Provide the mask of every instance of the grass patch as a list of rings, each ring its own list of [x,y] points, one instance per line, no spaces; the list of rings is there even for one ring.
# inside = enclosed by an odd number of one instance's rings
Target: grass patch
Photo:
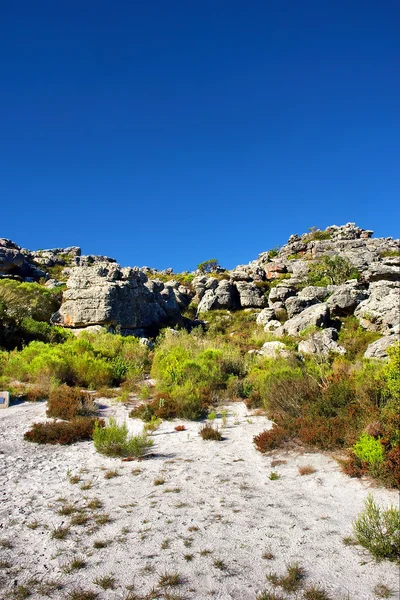
[[[138,458],[143,457],[147,452],[149,448],[153,446],[154,441],[148,437],[145,433],[128,437],[128,427],[125,421],[122,425],[118,425],[114,417],[110,417],[108,425],[105,428],[95,425],[93,433],[93,439],[96,450],[103,455],[114,457],[125,457],[132,456]]]

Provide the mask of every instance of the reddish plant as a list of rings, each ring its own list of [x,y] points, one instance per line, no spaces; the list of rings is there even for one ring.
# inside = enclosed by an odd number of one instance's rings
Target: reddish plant
[[[285,429],[281,427],[274,424],[271,430],[265,430],[258,435],[253,438],[253,442],[256,446],[257,450],[264,453],[275,448],[279,447],[286,438],[287,440],[287,433]]]
[[[84,417],[78,417],[68,422],[66,421],[56,421],[41,423],[34,423],[31,429],[24,434],[24,440],[34,442],[41,444],[58,444],[65,445],[74,443],[80,441],[91,440],[95,423],[97,420],[101,428],[105,426],[104,420],[98,420],[94,418]]]
[[[47,407],[47,416],[67,420],[73,419],[78,416],[86,416],[93,415],[96,411],[96,407],[93,402],[92,397],[86,392],[84,392],[77,388],[72,388],[65,384],[58,387],[50,392]]]
[[[175,431],[179,432],[180,431],[185,431],[186,429],[187,428],[183,425],[178,425],[174,427]]]

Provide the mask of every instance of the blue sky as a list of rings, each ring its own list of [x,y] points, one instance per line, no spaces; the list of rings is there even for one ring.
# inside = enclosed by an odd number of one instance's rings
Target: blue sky
[[[192,270],[202,260],[215,257],[227,268],[255,259],[258,253],[285,242],[290,234],[350,221],[375,230],[375,235],[399,237],[400,147],[400,6],[397,1],[242,1],[231,0],[175,1],[33,1],[4,2],[0,8],[0,235],[31,249],[80,244],[84,252],[114,256],[121,264]]]

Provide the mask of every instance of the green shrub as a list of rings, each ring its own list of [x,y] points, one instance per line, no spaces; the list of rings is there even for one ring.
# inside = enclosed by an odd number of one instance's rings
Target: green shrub
[[[238,349],[217,340],[210,340],[194,331],[191,335],[181,331],[178,335],[171,336],[167,334],[160,337],[155,349],[151,375],[157,382],[156,388],[160,399],[167,399],[168,410],[167,414],[159,412],[158,407],[152,404],[153,412],[161,418],[179,417],[193,419],[198,419],[206,414],[208,405],[213,403],[223,396],[230,376],[234,375],[238,376],[243,375],[246,371],[245,361]]]
[[[303,240],[307,243],[311,241],[328,240],[332,238],[332,234],[327,231],[323,231],[318,229],[314,226],[313,226],[309,228],[310,233]]]
[[[356,268],[346,259],[338,255],[332,257],[326,255],[314,262],[310,265],[310,269],[307,278],[308,285],[321,286],[332,284],[338,285],[344,283],[350,279],[360,279],[360,274]]]
[[[73,419],[78,416],[90,416],[96,413],[97,408],[93,401],[92,397],[86,392],[83,392],[79,389],[70,387],[64,384],[55,388],[50,392],[47,405],[47,416],[67,420]]]
[[[197,269],[201,271],[203,273],[211,273],[216,271],[220,268],[219,263],[217,259],[213,258],[214,259],[209,259],[199,264],[198,263]]]
[[[400,257],[400,251],[396,250],[384,250],[386,251],[381,251],[379,255],[380,255],[381,258],[390,257]]]
[[[381,337],[379,333],[365,330],[361,326],[358,319],[355,316],[341,317],[342,324],[339,332],[338,343],[346,349],[346,359],[349,361],[354,361],[362,358],[369,344],[375,341]]]
[[[131,383],[142,378],[149,365],[149,356],[148,349],[141,345],[137,338],[125,338],[111,334],[87,335],[83,334],[78,338],[70,337],[61,344],[48,344],[38,341],[32,342],[20,351],[16,350],[10,353],[3,368],[3,373],[21,381],[36,382],[44,378],[52,378],[66,384],[88,387],[93,389],[121,383],[122,379],[127,379]]]
[[[56,421],[33,424],[31,430],[27,431],[24,436],[24,440],[44,444],[54,444],[68,445],[80,441],[91,440],[93,432],[95,427],[99,429],[105,425],[103,420],[86,417],[78,417],[68,421]]]
[[[103,455],[114,457],[123,457],[132,456],[138,458],[144,456],[147,451],[155,442],[144,433],[128,437],[128,428],[125,422],[121,425],[118,425],[114,417],[110,417],[108,425],[103,428],[95,425],[93,433],[93,439],[96,450]]]
[[[18,322],[25,318],[31,318],[37,321],[42,321],[49,322],[53,313],[57,311],[61,303],[61,292],[59,288],[51,289],[46,288],[36,283],[21,283],[17,281],[8,279],[0,279],[0,301],[3,305],[8,316]]]
[[[360,461],[364,461],[372,465],[378,465],[382,463],[384,459],[383,447],[380,441],[371,436],[364,432],[352,449],[354,453]]]
[[[359,544],[367,549],[378,560],[386,559],[394,561],[400,559],[400,511],[394,507],[390,507],[386,510],[379,509],[370,493],[365,501],[365,509],[353,523],[353,527],[355,538]]]

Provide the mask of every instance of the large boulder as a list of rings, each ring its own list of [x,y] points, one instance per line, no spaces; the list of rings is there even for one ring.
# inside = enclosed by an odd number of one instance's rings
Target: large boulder
[[[388,355],[387,351],[389,347],[390,347],[398,341],[399,341],[399,336],[393,335],[389,335],[381,338],[369,344],[364,354],[364,358],[383,359],[387,359]]]
[[[380,332],[386,334],[397,332],[399,328],[399,315],[400,282],[381,281],[370,284],[370,297],[359,304],[354,313],[354,314],[360,321],[361,326],[368,330]]]
[[[333,291],[332,295],[328,298],[327,303],[331,310],[331,314],[335,316],[347,316],[353,314],[357,306],[369,296],[368,291],[364,290],[356,281],[352,281],[345,284],[337,286],[329,286]]]
[[[241,281],[236,283],[235,285],[239,295],[240,306],[243,308],[263,308],[266,304],[266,299],[264,295],[262,290],[253,283],[250,283]]]
[[[299,314],[304,310],[310,306],[321,302],[317,298],[307,299],[302,298],[299,296],[294,296],[287,299],[285,303],[285,307],[289,318],[291,318]]]
[[[165,293],[163,283],[148,280],[145,274],[136,268],[121,269],[116,263],[107,262],[101,263],[96,263],[92,266],[76,267],[71,269],[61,308],[52,318],[53,323],[72,328],[100,325],[110,328],[132,331],[159,325],[180,318],[179,308],[171,288],[166,288]]]
[[[312,333],[309,339],[301,341],[298,346],[298,351],[302,354],[327,355],[331,352],[341,354],[345,354],[346,350],[337,343],[338,335],[337,331],[333,328],[328,328],[321,331]]]
[[[31,268],[24,255],[21,251],[20,247],[10,240],[4,238],[0,238],[0,276],[9,275],[17,275],[22,277],[29,276],[31,271]]]
[[[240,307],[240,301],[238,292],[236,286],[228,280],[221,280],[215,289],[210,289],[206,290],[198,306],[198,313],[202,313],[214,309],[234,309]]]
[[[301,332],[311,327],[316,327],[325,328],[329,326],[330,322],[330,309],[324,302],[319,304],[316,304],[307,308],[298,315],[286,321],[276,332],[276,334],[281,335],[287,334],[293,336],[299,336]]]
[[[281,304],[285,302],[289,297],[296,295],[296,290],[292,287],[288,285],[281,284],[271,289],[269,295],[268,300],[268,304],[271,309],[276,303]]]
[[[268,322],[273,320],[274,318],[275,320],[275,310],[271,308],[265,308],[257,315],[256,322],[259,325],[265,326]]]

